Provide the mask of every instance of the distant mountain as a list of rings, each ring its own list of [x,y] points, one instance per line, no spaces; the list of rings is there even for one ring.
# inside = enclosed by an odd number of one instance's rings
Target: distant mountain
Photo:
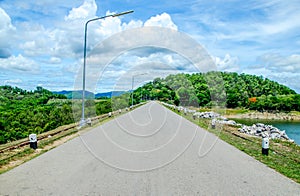
[[[82,92],[81,90],[75,91],[68,91],[62,90],[64,91],[57,91],[52,93],[56,94],[60,94],[64,95],[69,99],[81,99],[82,97]],[[92,99],[96,96],[93,95],[95,94],[88,91],[86,91],[85,94],[85,98],[88,99]]]
[[[85,97],[86,99],[103,98],[105,97],[110,98],[113,96],[119,96],[127,92],[125,91],[113,91],[101,93],[94,94],[94,93],[87,91],[85,93]],[[56,94],[60,94],[64,95],[69,99],[81,99],[82,97],[82,90],[74,91],[68,91],[65,90],[61,91],[56,91],[52,93]]]
[[[127,91],[110,91],[112,92],[97,93],[95,96],[95,98],[99,98],[104,97],[110,98],[115,96],[119,96],[125,93],[127,93]]]

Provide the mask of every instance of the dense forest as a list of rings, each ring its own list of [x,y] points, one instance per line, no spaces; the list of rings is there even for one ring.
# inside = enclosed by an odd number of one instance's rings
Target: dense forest
[[[293,90],[285,86],[261,76],[222,72],[210,72],[206,73],[170,75],[163,79],[162,78],[158,78],[142,86],[134,91],[134,98],[135,104],[141,100],[146,99],[166,101],[177,105],[203,107],[211,107],[217,102],[221,105],[230,108],[247,108],[260,111],[283,111],[288,112],[292,110],[300,111],[300,95]]]
[[[0,144],[27,137],[31,133],[42,133],[56,128],[62,125],[73,123],[75,118],[77,121],[80,117],[81,111],[81,100],[69,100],[63,95],[55,94],[38,86],[35,91],[27,91],[17,87],[3,86],[0,89]],[[86,100],[86,116],[90,116],[99,115],[111,111],[111,104],[109,100],[101,100],[96,102],[93,100]]]
[[[286,86],[282,85],[263,77],[243,74],[220,72],[207,72],[209,73],[185,74],[170,75],[165,78],[157,78],[150,82],[136,89],[133,93],[133,103],[136,104],[146,100],[158,100],[182,106],[211,107],[217,104],[223,106],[230,108],[246,108],[261,111],[283,111],[288,112],[292,110],[300,111],[300,95]],[[42,133],[56,128],[62,125],[80,121],[81,111],[81,100],[76,98],[68,99],[65,95],[59,94],[55,94],[41,87],[37,87],[35,91],[27,91],[16,87],[6,86],[0,87],[0,144],[27,137],[31,133]],[[110,98],[95,99],[88,97],[85,103],[86,108],[85,113],[86,118],[131,106],[132,100],[132,93],[128,92],[121,95]]]

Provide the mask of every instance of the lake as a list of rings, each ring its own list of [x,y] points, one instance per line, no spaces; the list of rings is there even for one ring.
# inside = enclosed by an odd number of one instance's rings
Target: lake
[[[284,121],[274,120],[270,120],[252,119],[232,119],[235,121],[239,123],[251,126],[252,125],[256,123],[261,123],[271,125],[280,129],[281,130],[285,130],[287,135],[292,139],[299,145],[300,145],[300,122]]]

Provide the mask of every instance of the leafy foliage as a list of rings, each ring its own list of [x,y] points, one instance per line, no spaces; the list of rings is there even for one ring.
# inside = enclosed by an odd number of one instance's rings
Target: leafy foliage
[[[173,103],[177,105],[189,106],[201,106],[210,107],[214,105],[223,106],[230,108],[247,108],[261,111],[265,110],[278,111],[288,111],[295,110],[300,111],[300,95],[296,94],[296,92],[285,86],[261,76],[223,72],[207,72],[209,73],[185,74],[169,75],[164,79],[158,78],[153,81],[148,83],[134,91],[134,102],[137,103],[144,99],[159,100]]]
[[[243,74],[220,72],[207,72],[209,73],[185,74],[170,75],[163,79],[157,78],[141,87],[140,87],[133,92],[133,103],[135,104],[147,100],[158,100],[185,106],[197,106],[210,107],[216,105],[231,108],[247,108],[262,111],[266,110],[273,111],[289,111],[293,110],[300,111],[300,95],[286,86],[282,85],[263,77]],[[31,133],[42,133],[56,128],[59,126],[72,123],[80,120],[81,114],[81,100],[77,99],[69,100],[65,95],[59,94],[55,94],[38,86],[35,91],[27,91],[16,87],[6,86],[0,87],[0,144],[27,137]],[[85,117],[91,117],[124,108],[130,106],[132,102],[132,93],[125,93],[121,95],[105,99],[87,99],[85,103]]]
[[[34,133],[39,134],[56,128],[60,126],[72,123],[76,120],[80,119],[81,113],[81,100],[69,100],[63,95],[59,94],[55,94],[38,86],[35,91],[27,91],[17,87],[3,86],[0,89],[0,144],[19,139],[28,137],[29,134]],[[87,100],[85,103],[86,109],[85,113],[86,117],[90,117],[112,111],[110,98],[101,101]]]
[[[36,90],[32,92],[24,90],[16,87],[4,86],[0,88],[0,135],[0,143],[5,143],[8,141],[20,139],[26,137],[31,133],[41,133],[55,128],[61,125],[67,124],[73,122],[71,114],[71,108],[68,103],[63,101],[53,102],[48,103],[49,100],[62,100],[66,97],[62,95],[54,95],[49,91],[38,86]]]

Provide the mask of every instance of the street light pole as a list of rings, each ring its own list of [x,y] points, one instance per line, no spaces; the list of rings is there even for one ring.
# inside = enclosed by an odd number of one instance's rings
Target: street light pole
[[[89,20],[85,23],[84,40],[84,51],[83,68],[83,79],[82,86],[83,84],[82,95],[82,114],[80,122],[80,126],[84,126],[85,124],[85,84],[86,78],[85,80],[86,70],[86,55],[87,37],[87,32],[88,24],[93,21],[99,20],[110,17],[116,17],[127,14],[133,13],[133,10],[129,10],[131,11],[127,11],[119,13],[108,15],[102,17],[94,18]]]

